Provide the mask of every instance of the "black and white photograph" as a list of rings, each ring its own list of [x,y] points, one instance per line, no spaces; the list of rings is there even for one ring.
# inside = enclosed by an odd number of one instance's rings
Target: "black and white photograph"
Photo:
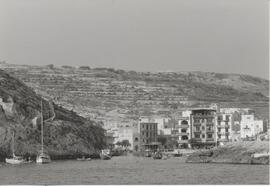
[[[269,38],[270,0],[0,0],[0,185],[172,185],[269,185],[269,139],[270,135],[269,114]]]

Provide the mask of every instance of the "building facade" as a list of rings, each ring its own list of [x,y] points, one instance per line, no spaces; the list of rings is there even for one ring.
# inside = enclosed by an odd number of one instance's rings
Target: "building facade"
[[[191,134],[191,145],[194,146],[212,146],[216,145],[217,142],[216,137],[216,130],[215,126],[216,120],[216,110],[212,109],[204,108],[200,108],[198,109],[193,109],[191,114],[190,116],[191,126],[190,130]]]
[[[142,150],[149,149],[157,149],[159,145],[158,146],[157,138],[157,134],[158,128],[157,123],[153,122],[140,122],[138,126],[139,127],[138,129],[140,137],[139,141],[140,141],[139,149],[142,151]]]
[[[220,143],[227,142],[231,141],[232,127],[232,114],[230,114],[218,113],[217,116],[216,133],[217,131],[217,141]]]
[[[241,129],[241,137],[242,139],[255,138],[258,133],[263,132],[263,120],[256,120],[254,114],[244,114],[242,115],[241,116],[241,124],[240,122]]]

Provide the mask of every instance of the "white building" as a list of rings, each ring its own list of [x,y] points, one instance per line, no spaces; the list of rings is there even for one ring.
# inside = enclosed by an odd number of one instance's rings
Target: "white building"
[[[122,127],[118,129],[116,138],[115,139],[115,143],[120,142],[122,142],[124,140],[128,140],[131,146],[130,145],[130,149],[133,149],[134,147],[134,133],[138,132],[137,131],[137,128],[133,127]]]
[[[258,134],[263,131],[263,121],[261,120],[255,120],[254,114],[247,114],[245,115],[241,115],[241,121],[240,126],[241,128],[240,132],[241,134],[241,138],[254,137]]]

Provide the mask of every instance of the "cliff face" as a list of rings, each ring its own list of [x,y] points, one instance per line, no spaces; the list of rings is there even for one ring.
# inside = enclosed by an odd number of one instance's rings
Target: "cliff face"
[[[11,140],[12,132],[15,132],[15,146],[16,154],[21,155],[30,155],[35,156],[40,149],[40,143],[41,139],[40,130],[41,100],[43,106],[42,112],[45,121],[50,118],[54,119],[44,123],[44,139],[45,149],[50,153],[53,158],[58,158],[70,156],[75,156],[79,154],[90,154],[94,153],[105,145],[104,130],[95,123],[95,122],[87,120],[74,112],[65,109],[38,96],[33,90],[17,79],[14,78],[4,71],[0,70],[0,157],[2,158],[11,155]]]

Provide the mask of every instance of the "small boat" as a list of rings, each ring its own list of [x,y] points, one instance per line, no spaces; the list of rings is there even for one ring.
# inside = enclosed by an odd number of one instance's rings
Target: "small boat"
[[[162,159],[162,153],[160,152],[155,152],[153,155],[153,159]]]
[[[42,152],[37,156],[36,161],[36,163],[42,164],[49,163],[51,162],[51,158],[50,157],[47,153]]]
[[[36,162],[37,163],[42,164],[46,163],[50,163],[51,162],[51,158],[50,158],[49,154],[45,153],[44,150],[43,134],[43,121],[42,106],[42,100],[41,102],[41,152],[37,155]]]
[[[101,149],[100,158],[103,160],[110,160],[111,158],[110,150],[108,149],[103,149],[102,151]]]
[[[24,158],[20,156],[16,156],[14,153],[12,158],[7,158],[5,159],[6,163],[13,164],[20,164],[27,163],[27,162]]]
[[[146,148],[144,156],[147,157],[151,157],[152,155],[152,154],[151,150],[147,149]]]
[[[12,158],[7,158],[5,159],[6,163],[13,164],[20,164],[28,162],[24,159],[24,158],[20,156],[16,156],[14,152],[15,152],[14,141],[14,133],[13,131],[11,146],[12,144]]]

